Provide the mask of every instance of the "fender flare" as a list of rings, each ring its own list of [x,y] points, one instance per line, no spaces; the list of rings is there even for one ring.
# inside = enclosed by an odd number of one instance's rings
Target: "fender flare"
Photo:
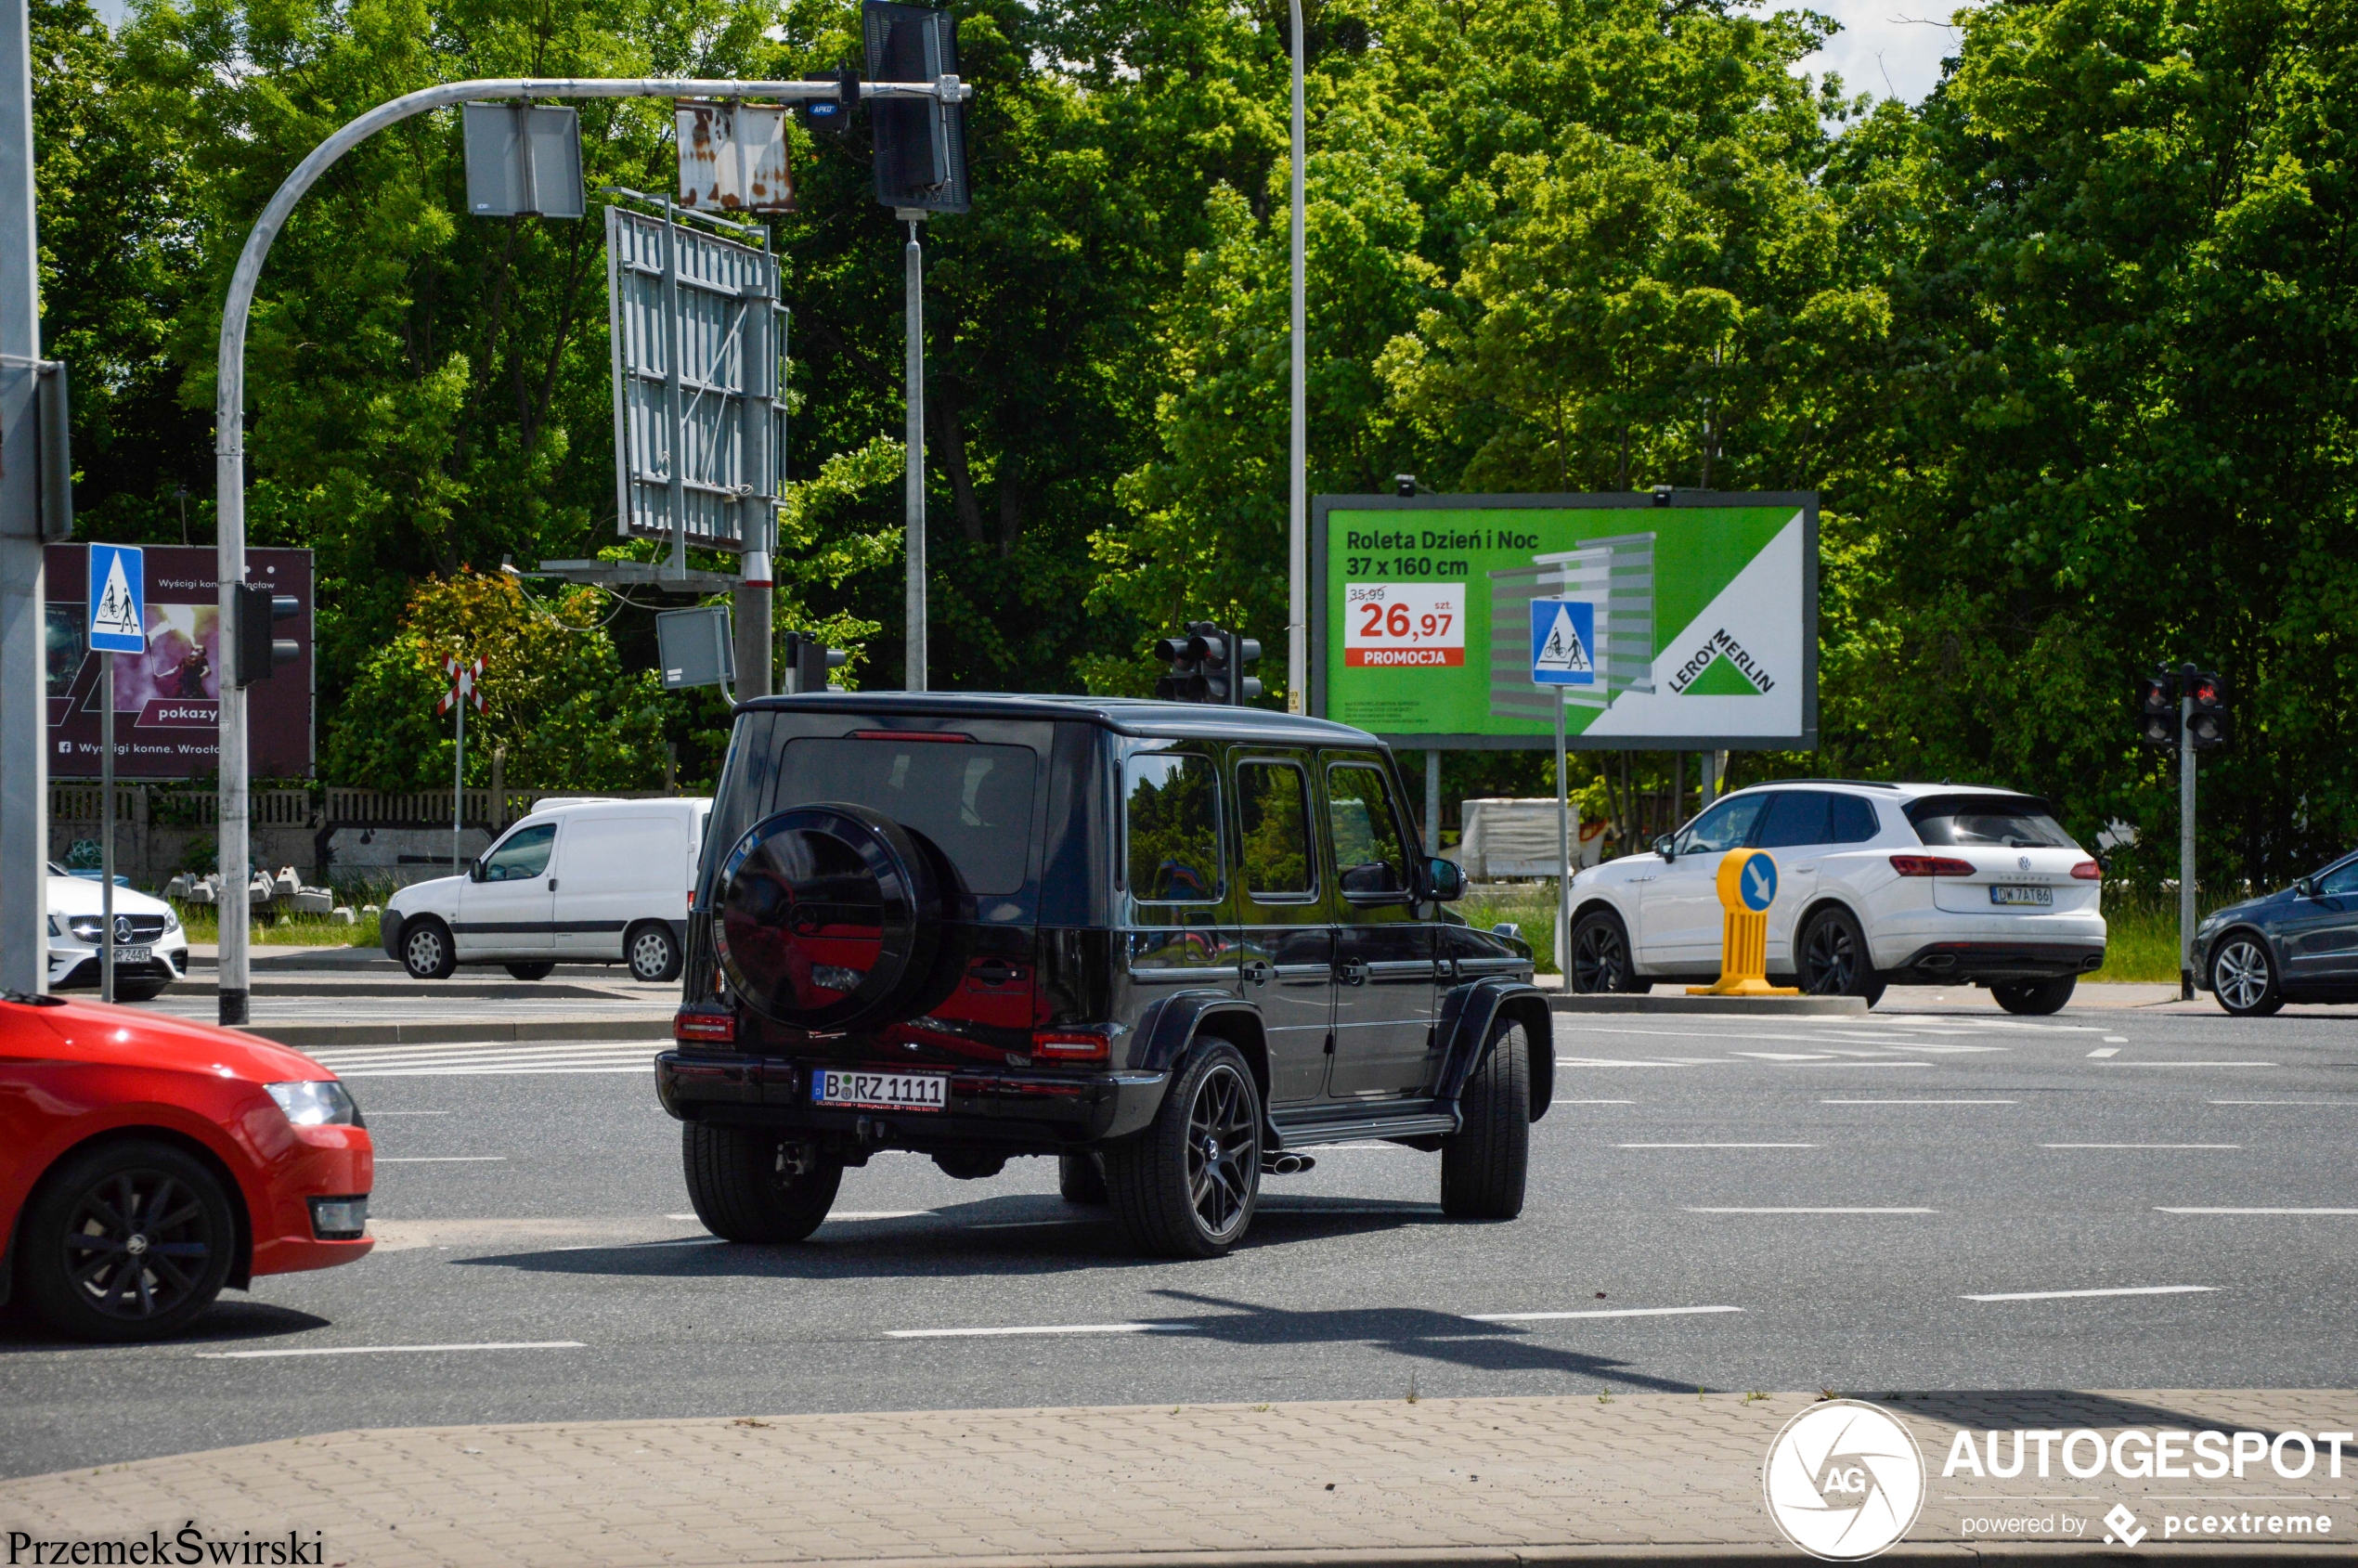
[[[1455,987],[1444,993],[1436,1023],[1436,1039],[1445,1043],[1444,1059],[1435,1092],[1437,1100],[1454,1105],[1489,1043],[1497,1021],[1503,1017],[1524,1025],[1530,1048],[1531,1121],[1541,1121],[1552,1101],[1554,1058],[1551,1018],[1546,993],[1526,982],[1493,977]]]
[[[1145,1010],[1130,1043],[1127,1060],[1131,1070],[1170,1071],[1185,1055],[1206,1022],[1217,1017],[1232,1016],[1249,1019],[1254,1041],[1259,1043],[1264,1058],[1260,1065],[1265,1075],[1265,1027],[1258,1007],[1228,991],[1181,991],[1157,999]]]

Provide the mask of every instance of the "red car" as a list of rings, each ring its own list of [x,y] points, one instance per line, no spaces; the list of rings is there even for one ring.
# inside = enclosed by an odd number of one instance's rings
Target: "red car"
[[[253,1276],[330,1267],[365,1256],[373,1244],[363,1233],[373,1174],[373,1144],[351,1095],[330,1072],[299,1053],[243,1033],[99,1003],[0,992],[0,1302],[18,1296],[58,1329],[83,1339],[116,1341],[159,1338],[184,1329],[227,1284],[244,1289]]]

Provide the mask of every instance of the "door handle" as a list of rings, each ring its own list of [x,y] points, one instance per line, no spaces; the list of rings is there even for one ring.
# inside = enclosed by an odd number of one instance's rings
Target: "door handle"
[[[1353,958],[1344,961],[1336,966],[1337,977],[1341,983],[1356,986],[1366,983],[1369,973],[1368,965],[1364,960]]]
[[[1272,969],[1269,964],[1257,960],[1245,962],[1242,967],[1243,978],[1248,983],[1257,986],[1264,984],[1271,978]]]
[[[549,890],[554,892],[558,887],[558,879],[552,876],[549,880]]]

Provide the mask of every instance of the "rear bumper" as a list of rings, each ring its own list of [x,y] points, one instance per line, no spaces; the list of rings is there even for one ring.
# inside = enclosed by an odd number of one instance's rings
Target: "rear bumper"
[[[2103,943],[1954,940],[1927,943],[1910,953],[1901,964],[1885,969],[1884,978],[1895,983],[1951,983],[2049,979],[2092,971],[2102,965],[2105,950]]]
[[[832,1143],[875,1148],[929,1149],[991,1146],[1011,1152],[1058,1150],[1121,1138],[1144,1129],[1160,1108],[1170,1074],[1161,1072],[1115,1071],[1086,1074],[952,1071],[947,1111],[868,1110],[811,1105],[808,1067],[787,1058],[749,1058],[726,1053],[673,1050],[656,1056],[656,1091],[665,1109],[677,1120],[764,1126],[804,1133]]]

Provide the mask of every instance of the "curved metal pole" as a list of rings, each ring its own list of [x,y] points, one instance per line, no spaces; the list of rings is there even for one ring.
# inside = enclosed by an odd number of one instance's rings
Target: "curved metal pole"
[[[797,100],[838,97],[843,89],[836,82],[752,82],[718,79],[473,79],[421,89],[380,105],[350,122],[317,147],[283,182],[251,231],[239,258],[225,303],[218,350],[216,406],[217,556],[219,681],[218,1017],[225,1026],[247,1022],[250,986],[249,781],[246,692],[234,681],[234,595],[245,573],[242,413],[246,334],[253,300],[268,253],[296,203],[343,154],[380,130],[419,114],[469,101],[507,98],[728,97]],[[974,90],[952,74],[932,82],[862,82],[858,90],[862,98],[931,97],[952,103],[971,97]]]
[[[1288,669],[1289,712],[1306,713],[1306,471],[1305,150],[1302,19],[1300,0],[1289,0],[1291,34],[1291,115],[1290,396],[1289,455],[1289,497]]]

